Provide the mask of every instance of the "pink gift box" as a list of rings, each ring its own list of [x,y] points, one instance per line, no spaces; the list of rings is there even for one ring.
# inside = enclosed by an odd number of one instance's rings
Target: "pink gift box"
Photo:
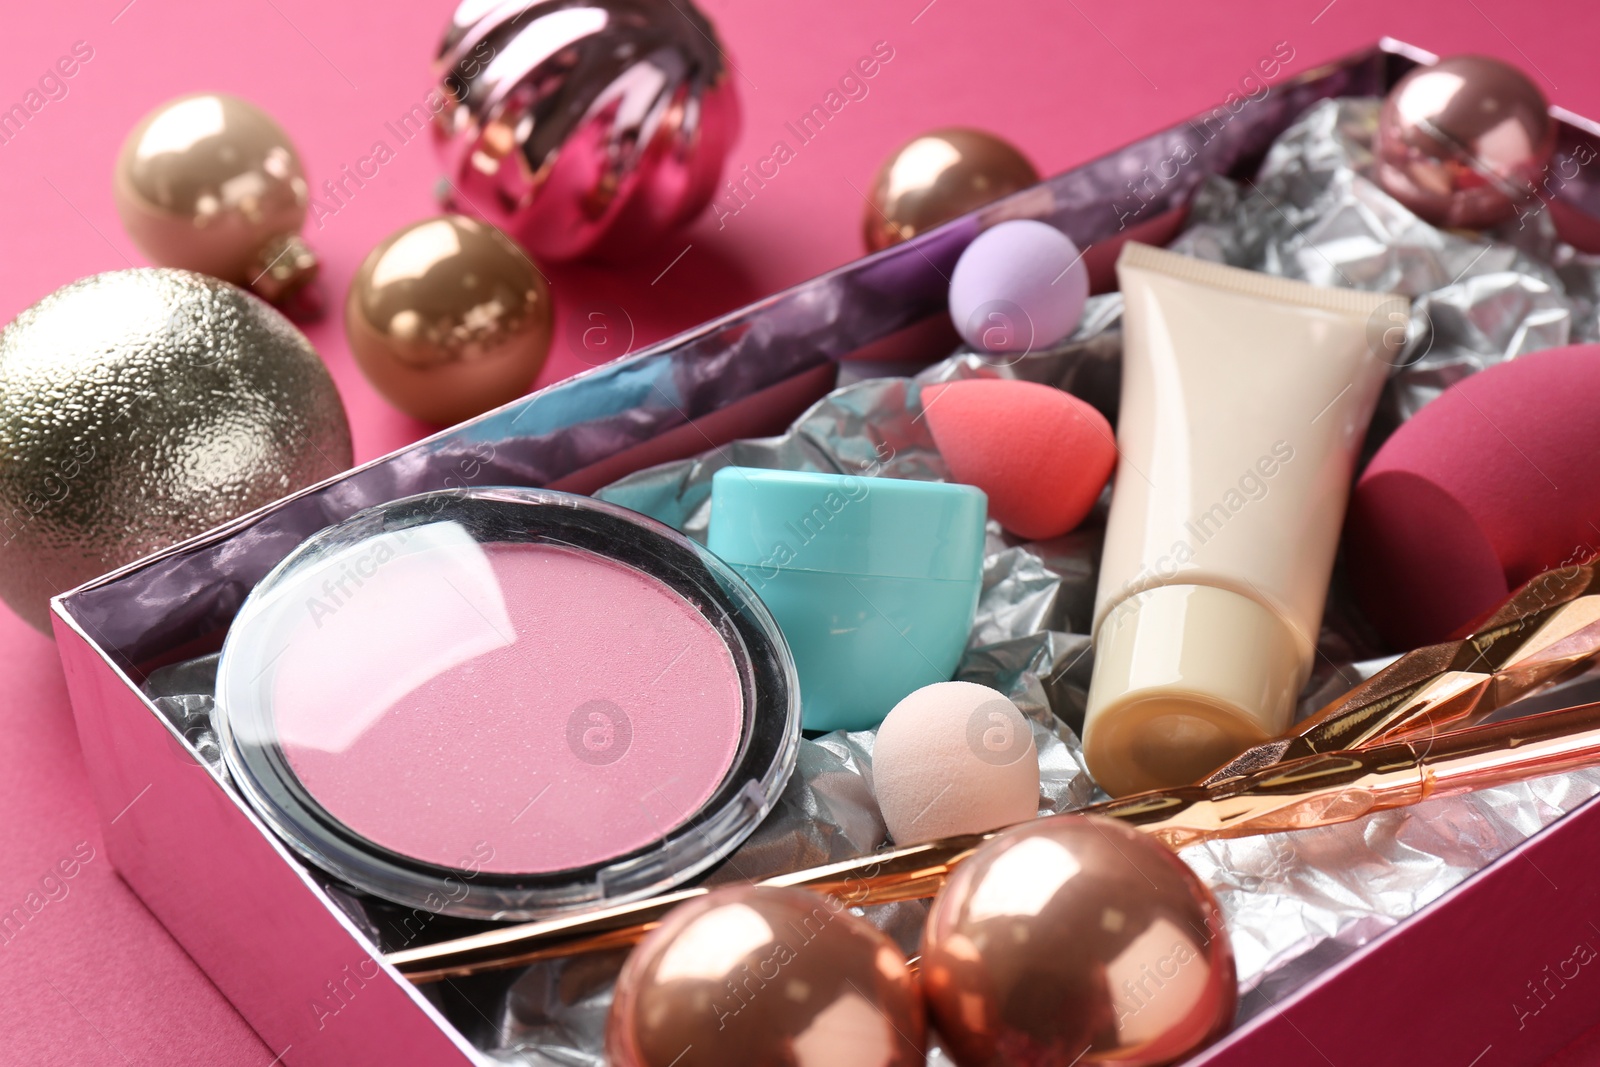
[[[945,279],[963,247],[983,227],[1004,218],[1035,217],[1059,226],[1085,248],[1096,290],[1108,287],[1117,250],[1128,237],[1163,244],[1180,227],[1188,197],[1205,173],[1248,175],[1276,136],[1312,102],[1341,95],[1378,95],[1426,54],[1389,41],[1291,81],[1235,113],[1217,110],[1150,136],[908,242],[823,275],[634,355],[556,385],[294,495],[55,599],[54,625],[110,858],[126,881],[285,1063],[317,1067],[405,1064],[432,1067],[476,1062],[470,1044],[419,991],[393,970],[336,901],[139,691],[152,669],[216,649],[249,589],[306,536],[363,508],[413,493],[463,485],[518,484],[590,491],[628,472],[740,437],[773,434],[833,386],[839,359],[887,360],[953,339],[945,312]],[[1600,809],[1593,801],[1542,832],[1190,1061],[1204,1065],[1537,1063],[1585,1029],[1600,982],[1600,888],[1589,875],[1589,853],[1600,844]],[[1600,189],[1583,173],[1559,189],[1551,208],[1567,239],[1582,248],[1600,248]],[[1600,138],[1600,126],[1564,112],[1560,153]]]

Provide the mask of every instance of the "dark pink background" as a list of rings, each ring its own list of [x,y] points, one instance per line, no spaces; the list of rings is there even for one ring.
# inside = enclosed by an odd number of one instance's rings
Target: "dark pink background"
[[[849,65],[883,39],[896,51],[861,101],[853,102],[721,231],[709,213],[689,232],[621,271],[574,267],[551,271],[559,314],[581,313],[603,302],[626,309],[640,345],[858,256],[863,190],[886,152],[924,128],[950,124],[985,126],[1013,140],[1049,174],[1217,104],[1282,41],[1295,49],[1290,71],[1304,70],[1389,34],[1436,52],[1479,51],[1501,56],[1534,73],[1554,101],[1583,114],[1600,115],[1593,43],[1600,40],[1600,9],[1590,0],[1436,0],[1401,4],[1390,0],[1227,0],[1129,4],[1106,0],[887,0],[704,0],[737,65],[746,121],[732,166],[762,158],[786,121],[817,103]],[[248,97],[271,111],[296,139],[314,186],[367,153],[387,122],[421,99],[429,85],[429,59],[452,0],[357,5],[353,0],[242,0],[228,4],[173,0],[98,0],[82,4],[15,6],[0,38],[0,111],[16,102],[79,40],[95,50],[61,100],[49,102],[0,153],[0,322],[75,277],[145,262],[123,234],[111,203],[110,168],[124,132],[151,106],[180,93],[215,88]],[[273,1056],[110,870],[101,847],[53,644],[0,609],[0,914],[19,904],[84,841],[96,854],[0,953],[0,1059],[9,1064],[267,1065]],[[392,229],[434,212],[432,150],[420,141],[407,145],[359,195],[309,235],[325,259],[325,292],[335,310],[361,257]],[[307,332],[329,363],[350,412],[358,461],[386,453],[429,429],[387,408],[354,370],[336,312]],[[585,366],[558,323],[556,347],[541,383]],[[1575,1044],[1561,1064],[1600,1060],[1600,1041]],[[1515,1048],[1494,1049],[1493,1064],[1519,1063]]]

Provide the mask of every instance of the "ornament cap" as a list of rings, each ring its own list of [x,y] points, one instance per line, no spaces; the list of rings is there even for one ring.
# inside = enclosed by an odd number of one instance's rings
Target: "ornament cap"
[[[314,280],[320,272],[321,262],[313,250],[298,233],[285,233],[271,238],[256,254],[249,289],[270,303],[280,304]]]

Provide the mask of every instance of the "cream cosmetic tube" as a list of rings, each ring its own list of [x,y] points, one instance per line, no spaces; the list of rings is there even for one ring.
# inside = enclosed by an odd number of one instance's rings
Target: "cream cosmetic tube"
[[[1322,288],[1129,243],[1118,258],[1118,273],[1125,302],[1123,379],[1117,440],[1120,454],[1095,605],[1095,663],[1083,737],[1088,768],[1112,795],[1185,784],[1203,777],[1251,745],[1285,731],[1310,668],[1355,461],[1377,399],[1404,339],[1409,304],[1393,294]]]

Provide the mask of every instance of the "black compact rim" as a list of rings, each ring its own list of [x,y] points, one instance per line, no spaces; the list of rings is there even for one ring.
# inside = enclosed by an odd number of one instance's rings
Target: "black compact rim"
[[[683,868],[671,884],[680,884],[727,854],[754,829],[759,817],[734,830],[721,828],[730,809],[747,808],[751,783],[768,783],[768,810],[794,767],[799,736],[798,693],[788,649],[756,595],[732,569],[674,529],[615,505],[551,490],[504,489],[447,490],[416,496],[365,511],[306,540],[257,587],[274,589],[290,569],[360,539],[436,521],[445,511],[480,543],[551,544],[592,553],[654,577],[688,601],[727,643],[739,673],[745,706],[738,751],[716,791],[691,815],[648,845],[583,866],[547,872],[498,872],[437,864],[398,852],[361,835],[328,811],[295,775],[280,744],[271,699],[223,702],[229,679],[229,647],[241,631],[237,621],[226,642],[218,675],[219,732],[229,764],[254,805],[298,852],[340,878],[386,899],[396,899],[395,886],[411,885],[418,891],[399,903],[417,903],[459,883],[465,896],[492,896],[497,902],[490,910],[538,915],[618,901],[650,891],[607,895],[605,885],[619,873],[654,860]],[[269,668],[248,684],[258,695],[266,691],[275,673]],[[545,902],[528,907],[503,906],[521,896]],[[730,835],[710,847],[700,839],[709,831]],[[481,915],[479,910],[452,911],[446,913]]]

